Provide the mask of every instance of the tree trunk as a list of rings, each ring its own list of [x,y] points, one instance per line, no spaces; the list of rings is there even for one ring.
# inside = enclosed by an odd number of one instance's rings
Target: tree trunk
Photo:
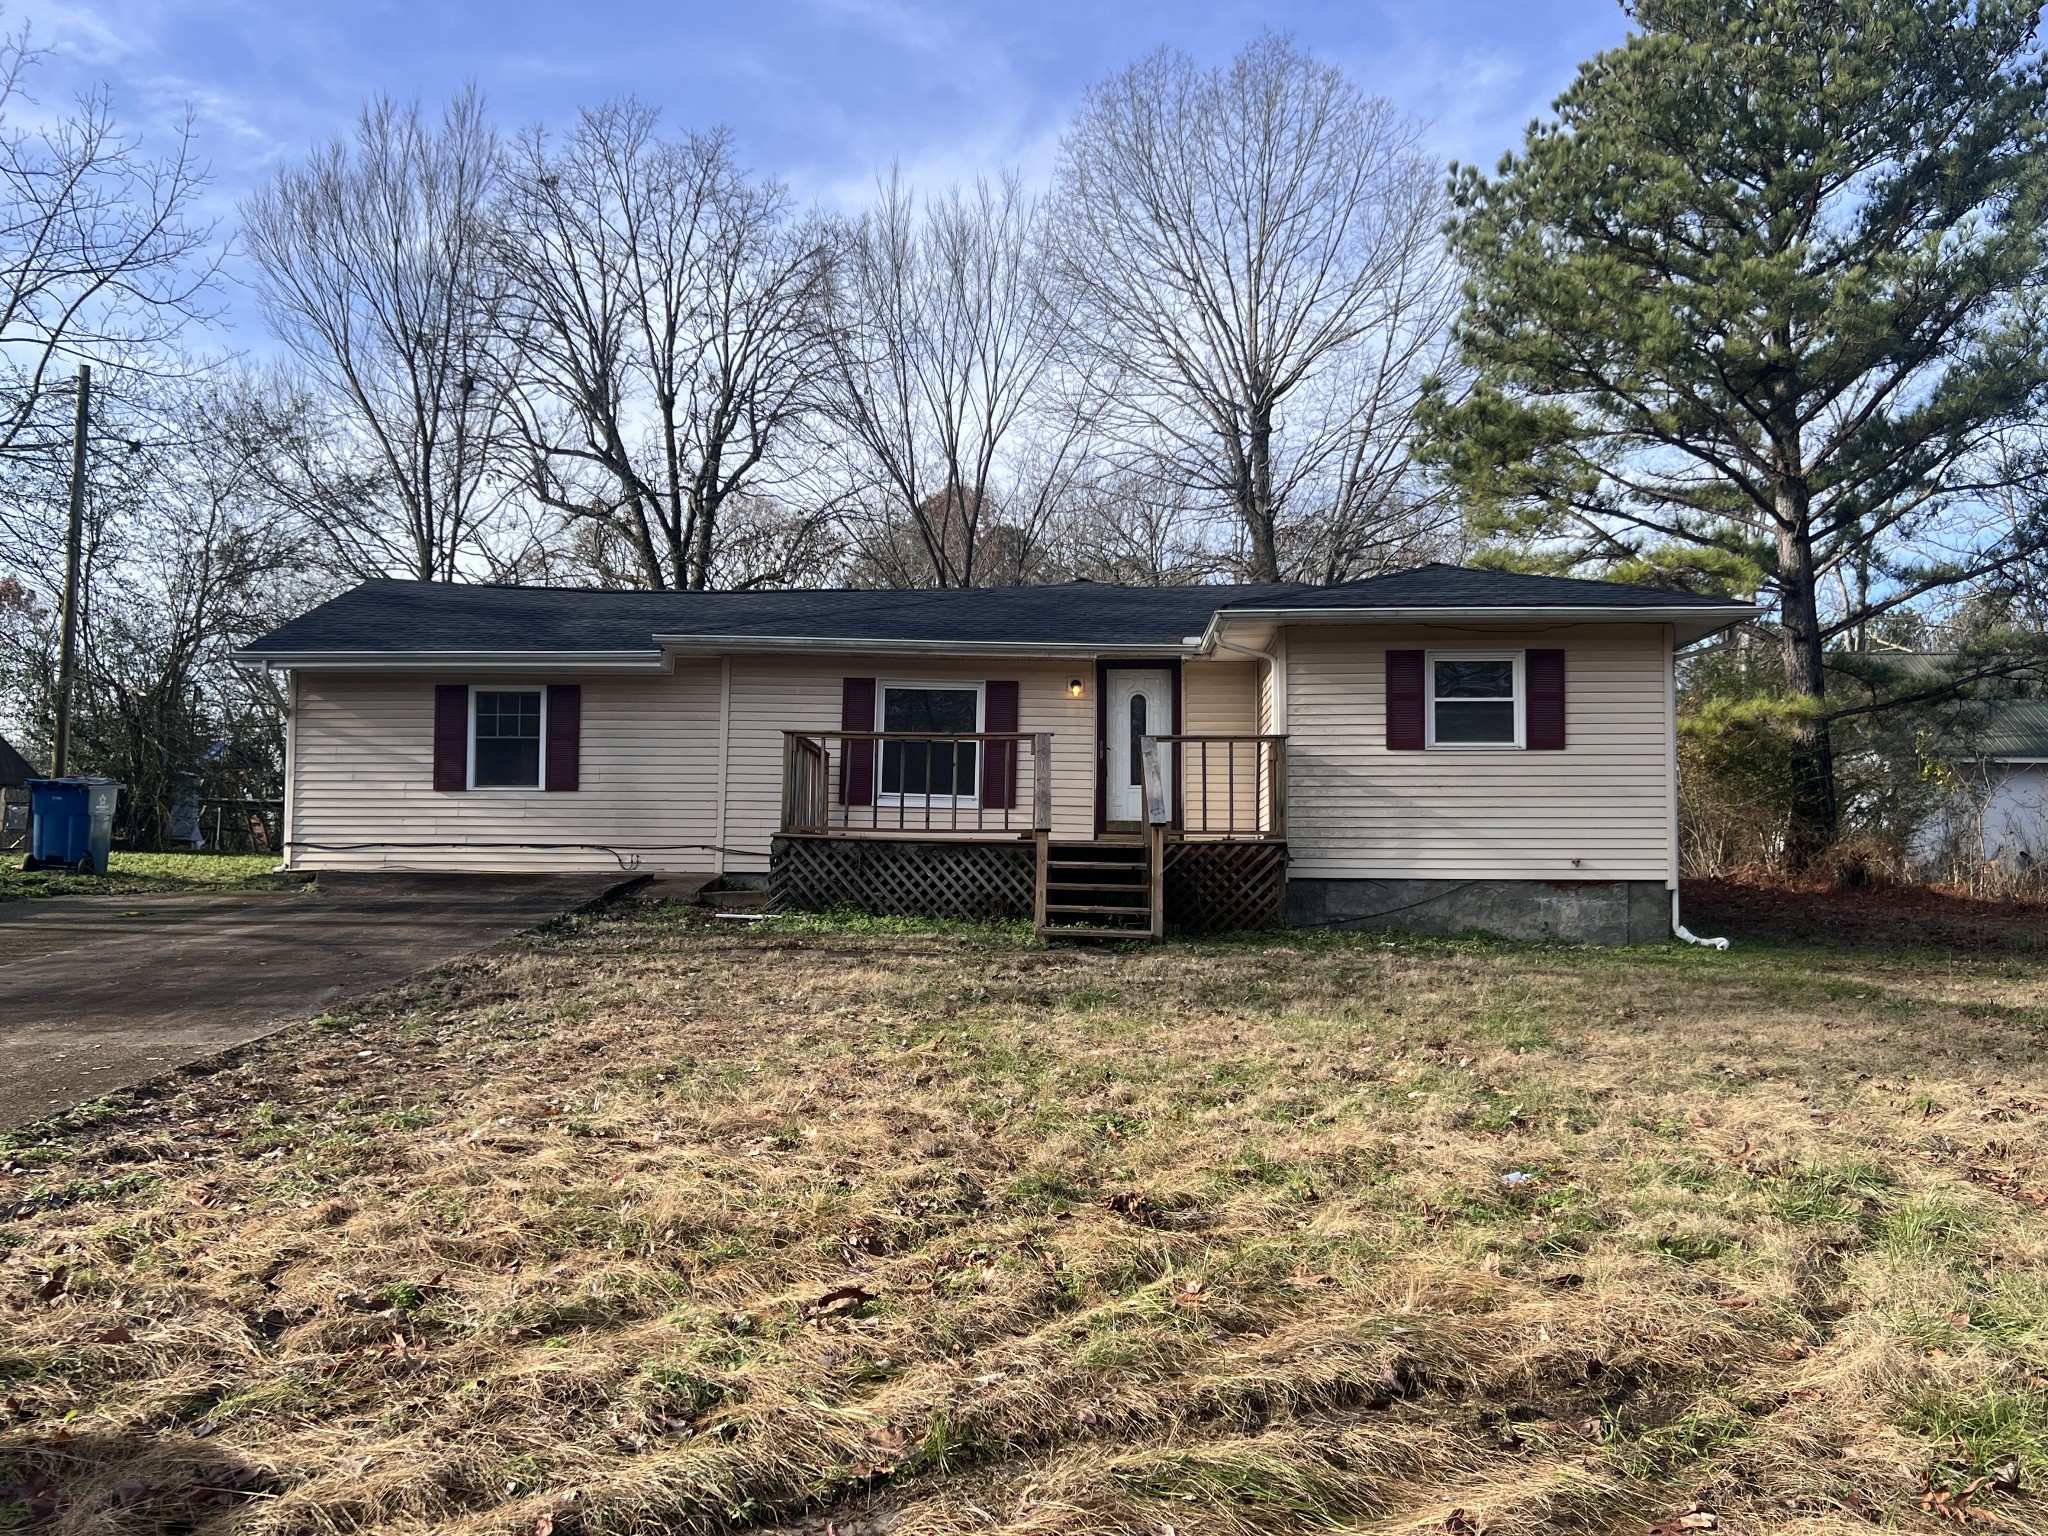
[[[1249,436],[1249,465],[1250,479],[1243,509],[1251,548],[1253,581],[1275,583],[1280,580],[1275,529],[1271,456],[1272,414],[1270,405],[1262,403],[1252,407]]]
[[[1787,692],[1794,700],[1825,700],[1824,654],[1818,608],[1807,489],[1802,482],[1788,481],[1779,490],[1778,578],[1780,586],[1783,659]],[[1832,844],[1837,834],[1839,817],[1830,731],[1823,721],[1802,720],[1795,723],[1786,860],[1796,871]]]
[[[714,552],[715,524],[719,509],[717,500],[712,496],[693,494],[694,543],[687,586],[690,591],[707,591]]]

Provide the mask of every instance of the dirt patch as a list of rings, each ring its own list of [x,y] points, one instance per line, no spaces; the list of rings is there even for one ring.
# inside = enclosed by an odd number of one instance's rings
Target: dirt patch
[[[1761,876],[1685,880],[1683,890],[1685,921],[1693,932],[1763,940],[1984,953],[2000,951],[2048,954],[2048,904],[1977,900],[1924,886],[1876,883],[1841,890],[1826,883]]]

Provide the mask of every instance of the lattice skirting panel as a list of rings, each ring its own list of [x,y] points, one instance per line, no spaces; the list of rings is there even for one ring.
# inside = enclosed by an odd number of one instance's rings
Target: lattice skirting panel
[[[947,918],[980,921],[1029,919],[1033,910],[1036,850],[1030,842],[980,843],[779,837],[772,841],[769,883],[771,902],[782,908],[810,910],[850,907],[880,915]]]
[[[1169,930],[1186,934],[1218,933],[1277,928],[1285,925],[1286,847],[1282,843],[1169,842],[1164,849],[1164,914]]]

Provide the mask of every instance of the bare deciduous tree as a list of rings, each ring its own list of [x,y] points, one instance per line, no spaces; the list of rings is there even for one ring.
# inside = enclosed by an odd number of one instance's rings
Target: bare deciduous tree
[[[47,557],[62,545],[63,482],[72,427],[71,364],[84,361],[99,369],[100,416],[132,414],[123,401],[188,368],[173,347],[189,323],[205,317],[218,260],[213,227],[194,212],[205,179],[183,130],[162,157],[146,153],[139,139],[119,130],[104,90],[84,96],[67,109],[49,113],[30,101],[25,87],[40,57],[23,29],[0,37],[0,480],[0,562],[28,574],[55,600]]]
[[[339,562],[354,575],[406,573],[423,580],[452,580],[477,546],[494,490],[492,479],[502,426],[504,361],[490,229],[501,170],[501,150],[473,89],[451,101],[437,125],[426,122],[417,104],[403,108],[382,97],[364,108],[351,141],[331,140],[303,167],[285,170],[242,206],[245,242],[259,274],[258,292],[272,324],[350,428],[350,451],[377,469],[355,471],[355,484],[382,488],[376,501],[330,502],[325,523]]]
[[[1161,481],[1136,469],[1097,465],[1077,479],[1053,517],[1046,539],[1049,570],[1063,578],[1081,578],[1137,586],[1173,586],[1211,581],[1227,575],[1231,565],[1228,539],[1217,539],[1217,517],[1190,502],[1186,486],[1176,480]]]
[[[232,651],[302,608],[321,591],[308,577],[302,525],[276,515],[263,444],[240,429],[243,378],[226,372],[197,382],[171,379],[108,404],[126,407],[96,429],[85,536],[74,745],[83,769],[120,778],[123,833],[138,847],[161,846],[173,821],[189,822],[202,794],[244,799],[273,797],[283,764],[283,680],[232,665]],[[0,710],[34,752],[47,751],[56,684],[54,604],[3,601],[27,590],[0,578]],[[124,440],[123,429],[147,434]]]
[[[586,112],[559,151],[537,130],[521,140],[510,182],[500,252],[508,297],[506,319],[521,356],[519,401],[531,490],[546,506],[598,527],[629,552],[639,585],[680,589],[784,581],[816,541],[816,527],[748,516],[744,536],[725,548],[727,509],[755,507],[787,477],[777,455],[815,404],[828,259],[821,231],[795,218],[783,187],[747,177],[723,132],[663,139],[655,110],[629,101]]]
[[[1056,179],[1052,279],[1078,339],[1101,357],[1105,428],[1126,457],[1227,506],[1242,528],[1248,575],[1271,582],[1288,572],[1329,579],[1355,574],[1388,529],[1407,523],[1420,497],[1409,485],[1408,429],[1420,379],[1437,357],[1450,298],[1438,233],[1445,205],[1439,170],[1419,151],[1415,126],[1279,36],[1255,41],[1226,70],[1202,71],[1185,55],[1163,50],[1095,88],[1063,143]]]
[[[894,177],[882,187],[879,205],[845,232],[838,266],[834,417],[849,450],[858,501],[870,512],[862,553],[871,578],[892,584],[963,586],[1028,579],[1038,535],[1074,465],[1081,417],[1055,405],[1049,388],[1067,329],[1035,288],[1037,209],[1013,176],[921,200]]]

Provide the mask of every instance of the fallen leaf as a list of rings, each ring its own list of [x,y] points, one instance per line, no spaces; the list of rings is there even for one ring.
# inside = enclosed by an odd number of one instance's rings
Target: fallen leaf
[[[1100,1203],[1113,1213],[1135,1222],[1149,1225],[1157,1218],[1158,1210],[1151,1200],[1142,1191],[1118,1191],[1103,1196]]]
[[[95,1336],[94,1343],[113,1345],[133,1343],[133,1334],[124,1326],[118,1325]]]
[[[806,1304],[805,1312],[814,1319],[851,1312],[877,1299],[877,1295],[857,1283],[831,1289]]]
[[[1648,1529],[1648,1536],[1681,1536],[1687,1532],[1718,1529],[1718,1516],[1695,1505]]]
[[[42,1473],[32,1471],[23,1480],[0,1484],[0,1506],[19,1511],[29,1525],[41,1524],[54,1519],[68,1502],[66,1494],[54,1481]]]
[[[68,1276],[68,1266],[58,1265],[51,1270],[44,1284],[34,1292],[35,1299],[47,1303],[64,1293]]]

